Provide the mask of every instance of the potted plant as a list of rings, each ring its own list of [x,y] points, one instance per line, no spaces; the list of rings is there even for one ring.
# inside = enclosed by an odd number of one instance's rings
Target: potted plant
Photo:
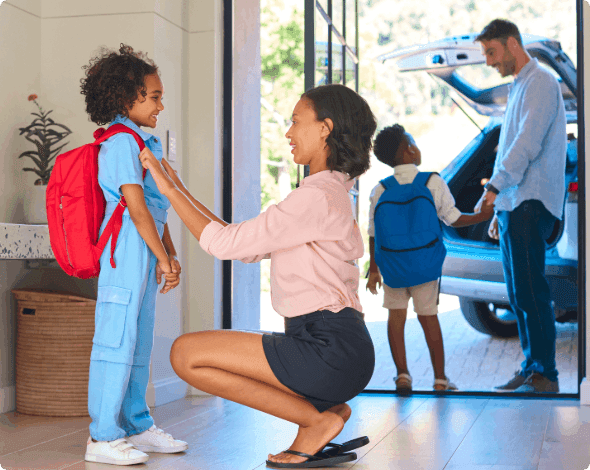
[[[25,213],[29,223],[47,223],[45,204],[45,190],[53,167],[52,162],[60,151],[66,146],[68,142],[55,146],[72,133],[70,129],[48,117],[52,110],[45,112],[37,101],[38,96],[32,93],[27,99],[34,102],[40,113],[32,113],[35,117],[31,124],[19,129],[21,135],[36,146],[36,150],[24,151],[18,158],[29,157],[35,164],[34,168],[24,168],[23,171],[33,172],[39,177],[34,183],[35,189],[25,196]]]

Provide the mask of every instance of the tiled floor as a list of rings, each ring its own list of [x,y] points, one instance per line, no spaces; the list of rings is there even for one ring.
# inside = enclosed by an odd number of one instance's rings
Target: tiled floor
[[[370,444],[357,450],[358,460],[338,467],[363,470],[583,470],[590,465],[590,408],[581,406],[578,401],[562,399],[540,400],[529,399],[442,397],[415,396],[406,398],[380,395],[362,395],[350,401],[354,413],[336,442],[342,442],[363,435],[370,437]],[[168,432],[190,443],[189,451],[178,454],[151,454],[148,463],[129,467],[134,469],[185,470],[247,470],[264,468],[268,452],[275,453],[289,446],[295,435],[296,426],[254,410],[216,398],[195,398],[180,400],[157,408],[152,412],[156,423]],[[40,418],[9,413],[0,416],[0,466],[6,470],[27,469],[110,470],[121,467],[84,462],[83,458],[88,431],[88,418],[66,419]]]

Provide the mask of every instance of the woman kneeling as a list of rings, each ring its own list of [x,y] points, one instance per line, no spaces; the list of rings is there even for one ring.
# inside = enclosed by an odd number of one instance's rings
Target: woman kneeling
[[[348,193],[357,178],[370,167],[370,153],[376,121],[366,101],[351,89],[342,85],[328,85],[315,88],[303,94],[294,109],[291,126],[286,134],[292,148],[295,163],[309,166],[309,175],[284,201],[272,206],[255,218],[237,224],[228,224],[213,214],[189,192],[165,160],[160,164],[146,148],[140,156],[143,166],[149,169],[160,190],[170,201],[175,210],[206,252],[220,259],[230,259],[250,263],[271,258],[271,293],[273,306],[285,319],[285,334],[262,334],[225,330],[208,331],[185,334],[176,340],[171,351],[171,363],[179,377],[200,390],[256,409],[299,425],[297,437],[289,449],[276,455],[269,455],[268,466],[276,468],[297,468],[325,466],[355,459],[357,454],[344,452],[369,442],[366,438],[342,448],[321,449],[341,432],[352,410],[345,402],[355,397],[366,387],[373,373],[375,357],[373,345],[365,324],[358,295],[359,269],[356,262],[363,254],[363,243]]]

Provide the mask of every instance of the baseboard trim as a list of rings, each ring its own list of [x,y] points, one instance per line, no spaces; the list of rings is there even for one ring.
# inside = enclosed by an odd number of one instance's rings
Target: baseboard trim
[[[172,377],[170,378],[162,379],[149,383],[146,398],[148,405],[152,407],[166,404],[186,397],[188,385],[183,380],[178,377]]]
[[[581,383],[580,388],[580,403],[583,405],[590,405],[590,382],[587,377],[584,377]]]
[[[195,388],[195,387],[190,386],[189,389],[188,396],[201,396],[210,397],[214,395],[212,395],[208,393]]]
[[[5,387],[0,388],[0,414],[10,412],[16,410],[16,389],[15,385],[11,386]]]

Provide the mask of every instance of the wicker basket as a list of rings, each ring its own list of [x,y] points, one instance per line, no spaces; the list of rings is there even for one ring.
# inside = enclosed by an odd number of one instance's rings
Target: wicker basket
[[[90,357],[94,332],[94,316],[96,304],[95,300],[64,293],[43,290],[16,289],[12,290],[18,302],[16,360],[16,410],[25,414],[57,417],[88,416],[88,384]]]

